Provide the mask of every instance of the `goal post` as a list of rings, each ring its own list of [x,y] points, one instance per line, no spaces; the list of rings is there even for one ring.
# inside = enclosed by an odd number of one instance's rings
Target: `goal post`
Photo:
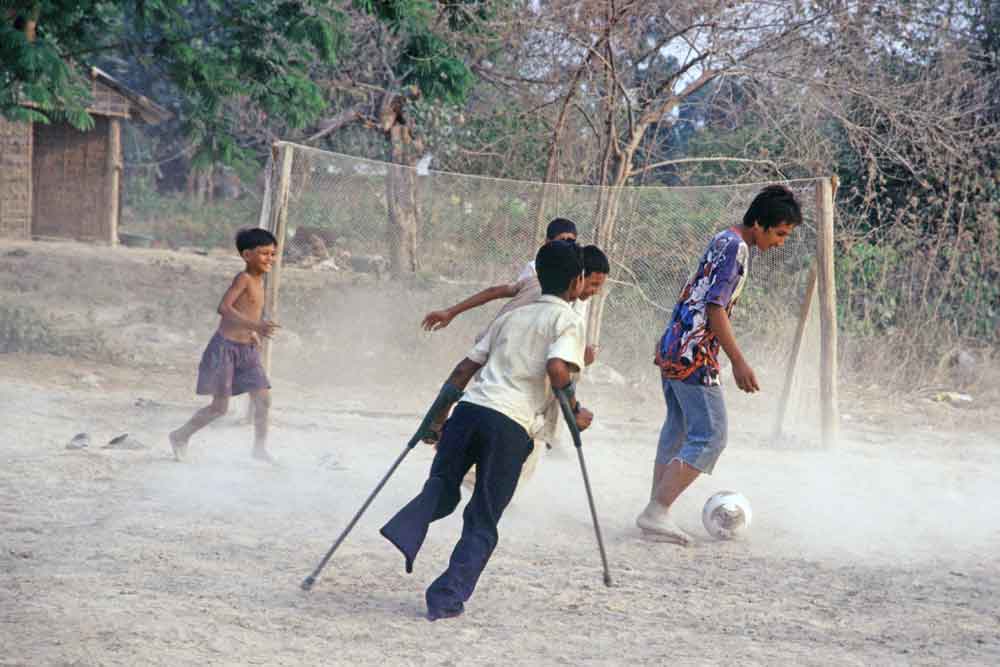
[[[838,351],[834,249],[834,197],[838,179],[834,177],[819,179],[816,190],[818,290],[820,305],[820,324],[821,328],[820,347],[820,392],[823,445],[831,446],[836,442],[839,428],[838,392],[837,376],[838,370],[837,355]]]
[[[561,216],[576,221],[582,245],[594,241],[607,188],[507,180],[413,168],[278,141],[274,147],[259,221],[277,236],[281,253],[267,281],[267,314],[276,318],[280,301],[282,326],[300,341],[314,339],[337,350],[337,365],[363,370],[384,356],[405,367],[410,378],[437,377],[491,320],[500,304],[468,311],[439,333],[423,334],[419,326],[424,313],[448,306],[488,286],[511,282],[537,250],[538,221]],[[767,442],[782,434],[831,447],[837,438],[837,335],[834,263],[834,178],[779,181],[794,190],[802,206],[804,221],[783,246],[764,253],[751,249],[748,282],[734,318],[734,331],[766,390],[748,397],[731,387],[726,395],[742,427]],[[613,267],[604,296],[591,305],[590,340],[601,339],[599,364],[585,373],[584,382],[617,383],[613,396],[654,398],[658,392],[652,352],[680,292],[714,233],[739,222],[754,196],[769,182],[712,186],[626,187],[613,194],[617,203],[613,233],[601,244]],[[393,259],[391,206],[386,184],[401,170],[407,172],[405,196],[415,203],[418,260],[405,271],[388,270]],[[265,347],[265,363],[301,379],[315,373],[322,383],[320,355],[283,355],[281,337]]]

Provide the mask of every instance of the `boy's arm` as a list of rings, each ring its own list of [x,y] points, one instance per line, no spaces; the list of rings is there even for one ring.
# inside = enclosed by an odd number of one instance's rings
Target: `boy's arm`
[[[519,283],[494,286],[481,291],[449,308],[428,313],[424,318],[421,325],[424,330],[433,331],[445,328],[454,317],[466,311],[484,304],[496,299],[505,298],[511,298],[518,293]]]
[[[454,368],[447,381],[461,390],[464,390],[468,383],[482,367],[484,365],[474,361],[466,357]]]
[[[575,364],[571,364],[559,358],[550,358],[546,364],[546,371],[552,387],[562,389],[570,385],[572,381],[571,373],[580,370]],[[593,418],[593,413],[580,405],[575,396],[571,395],[569,399],[570,405],[575,415],[578,428],[582,431],[589,427]]]
[[[248,289],[250,278],[246,273],[239,273],[224,295],[217,309],[218,314],[227,322],[243,327],[266,337],[270,337],[277,325],[269,321],[255,320],[246,317],[237,310],[234,305],[237,299]]]
[[[464,390],[467,385],[483,365],[465,357],[453,370],[446,381],[446,383],[451,384],[460,390]],[[450,403],[441,410],[441,412],[436,415],[430,426],[430,430],[434,433],[434,438],[425,438],[424,442],[431,444],[435,443],[440,437],[441,430],[454,403]]]
[[[733,365],[733,373],[738,387],[742,390],[749,393],[759,391],[759,385],[752,369],[744,358],[737,344],[730,320],[724,307],[717,304],[708,304],[707,309],[708,324],[711,331],[717,338]]]

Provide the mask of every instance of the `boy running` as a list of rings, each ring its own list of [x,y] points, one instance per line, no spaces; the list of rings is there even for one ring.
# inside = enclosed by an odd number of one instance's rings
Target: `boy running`
[[[534,446],[527,429],[549,399],[552,387],[570,388],[570,374],[583,366],[584,330],[583,320],[570,306],[583,287],[582,260],[577,245],[559,241],[543,246],[537,254],[537,271],[543,294],[536,302],[516,309],[497,319],[464,360],[457,365],[446,382],[461,390],[472,380],[471,386],[446,422],[428,478],[420,493],[381,528],[381,533],[404,554],[406,571],[410,573],[431,522],[449,515],[459,503],[461,480],[473,464],[479,468],[474,490],[465,510],[462,535],[455,547],[447,569],[427,588],[426,599],[429,621],[461,615],[498,541],[497,525],[516,488],[522,465]],[[571,400],[581,431],[590,425],[593,415]]]
[[[195,413],[187,423],[168,435],[175,458],[179,461],[185,460],[189,438],[196,432],[227,412],[230,397],[249,392],[254,405],[255,438],[252,453],[254,458],[270,463],[275,463],[267,449],[267,431],[270,402],[270,384],[264,372],[259,353],[260,337],[270,338],[278,327],[276,323],[261,319],[265,300],[263,278],[271,269],[277,250],[277,240],[270,232],[259,228],[242,229],[236,236],[236,247],[246,264],[245,269],[237,275],[223,297],[217,310],[221,318],[218,329],[204,351],[199,367],[196,394],[213,396],[211,404]]]
[[[757,379],[737,344],[729,318],[745,284],[750,244],[762,251],[781,246],[802,219],[799,203],[787,188],[777,185],[764,188],[755,198],[744,215],[743,223],[718,233],[711,241],[693,276],[682,290],[670,321],[657,347],[655,363],[660,367],[667,414],[660,436],[653,473],[651,500],[635,522],[647,539],[688,545],[691,538],[671,519],[670,508],[683,491],[702,473],[710,474],[727,441],[727,418],[719,377],[718,349],[724,349],[732,364],[734,379],[741,390],[751,393],[759,390]]]

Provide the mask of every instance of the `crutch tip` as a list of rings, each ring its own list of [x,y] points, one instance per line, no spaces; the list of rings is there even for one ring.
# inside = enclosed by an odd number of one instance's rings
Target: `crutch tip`
[[[611,577],[609,573],[605,573],[604,576],[604,583],[606,587],[611,587],[612,585],[612,581]]]
[[[310,591],[315,583],[315,577],[310,575],[303,580],[300,587],[303,591]]]

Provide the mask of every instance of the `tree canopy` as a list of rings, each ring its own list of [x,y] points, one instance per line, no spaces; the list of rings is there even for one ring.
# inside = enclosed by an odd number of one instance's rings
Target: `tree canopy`
[[[158,87],[176,110],[185,139],[196,147],[203,161],[237,161],[244,147],[240,142],[241,126],[250,117],[283,129],[301,129],[317,121],[329,109],[328,79],[335,76],[343,54],[349,52],[358,20],[373,16],[401,43],[394,66],[405,84],[418,86],[425,97],[461,104],[473,80],[472,73],[434,24],[441,15],[458,28],[470,20],[465,2],[444,2],[442,13],[426,0],[358,0],[354,4],[319,0],[141,0],[134,2],[45,0],[33,2],[3,2],[6,21],[0,22],[0,83],[0,112],[9,119],[42,122],[63,118],[82,130],[93,123],[86,111],[90,89],[86,76],[90,62],[110,59],[147,71],[146,81]]]

